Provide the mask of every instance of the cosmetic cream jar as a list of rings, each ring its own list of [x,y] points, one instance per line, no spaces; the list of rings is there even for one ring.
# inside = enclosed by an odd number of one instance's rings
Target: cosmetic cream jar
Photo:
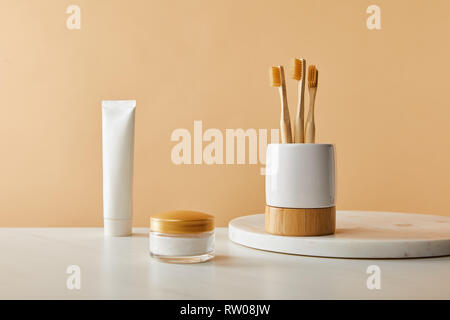
[[[214,257],[215,244],[214,217],[204,213],[192,211],[171,211],[153,215],[150,219],[149,248],[151,256],[165,262],[178,263],[196,263],[208,261]]]

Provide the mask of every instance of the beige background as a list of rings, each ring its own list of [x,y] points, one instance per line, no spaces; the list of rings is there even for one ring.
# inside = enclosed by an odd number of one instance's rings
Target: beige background
[[[215,214],[219,225],[224,226],[231,218],[262,211],[264,206],[264,176],[259,175],[260,165],[175,166],[171,161],[170,152],[175,143],[170,141],[170,134],[177,128],[187,128],[192,132],[193,120],[202,120],[204,128],[276,128],[279,120],[279,102],[276,90],[268,86],[268,67],[273,64],[287,64],[292,56],[304,56],[320,70],[317,104],[317,134],[319,142],[336,143],[337,151],[338,209],[388,210],[450,215],[450,107],[449,103],[450,47],[450,1],[405,1],[355,0],[350,1],[172,0],[168,1],[62,0],[1,0],[0,5],[0,226],[102,226],[101,99],[137,99],[135,161],[135,226],[147,226],[150,214],[160,211],[180,208],[200,210]],[[381,8],[382,31],[369,31],[366,27],[366,7],[377,3]],[[66,27],[66,9],[71,3],[81,6],[81,30],[70,31]],[[295,104],[295,82],[288,80],[290,104]]]

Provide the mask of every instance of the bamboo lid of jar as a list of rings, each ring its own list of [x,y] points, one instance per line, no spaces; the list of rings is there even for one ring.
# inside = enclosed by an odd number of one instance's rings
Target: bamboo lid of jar
[[[266,204],[265,213],[265,228],[268,233],[287,236],[317,236],[335,234],[336,207],[318,208],[283,208],[268,206]]]
[[[170,234],[174,233],[178,234],[191,233],[196,233],[212,231],[214,228],[214,216],[205,213],[194,211],[178,210],[176,211],[163,212],[151,216],[150,221],[150,231],[155,232],[166,233]]]

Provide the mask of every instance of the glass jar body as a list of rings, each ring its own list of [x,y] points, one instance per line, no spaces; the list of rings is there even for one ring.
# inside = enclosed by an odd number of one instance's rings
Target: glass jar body
[[[198,233],[170,234],[150,231],[149,238],[149,247],[151,256],[165,262],[178,263],[196,263],[208,261],[214,257],[215,243],[215,233],[213,229],[212,231]]]

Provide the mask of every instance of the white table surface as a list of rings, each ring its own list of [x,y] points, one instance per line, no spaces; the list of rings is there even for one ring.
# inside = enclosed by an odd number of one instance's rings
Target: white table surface
[[[142,228],[134,229],[133,237],[117,238],[105,238],[101,228],[2,228],[0,232],[0,299],[348,299],[450,299],[450,257],[392,260],[335,259],[288,255],[255,250],[228,241],[226,228],[218,228],[216,235],[216,258],[208,263],[189,265],[179,265],[162,263],[149,257],[147,229]],[[69,290],[66,285],[67,277],[66,270],[69,265],[78,265],[81,269],[81,290]],[[365,272],[369,265],[378,265],[381,270],[381,290],[369,290],[365,283],[370,275]]]

